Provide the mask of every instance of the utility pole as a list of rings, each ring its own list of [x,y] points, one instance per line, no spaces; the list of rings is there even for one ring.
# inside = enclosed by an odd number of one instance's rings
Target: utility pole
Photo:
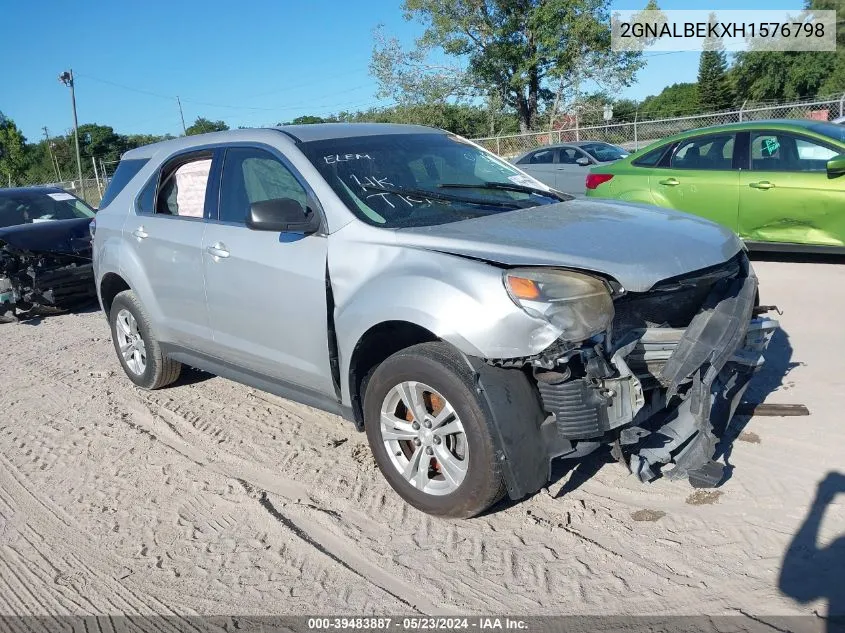
[[[51,162],[51,164],[54,168],[56,173],[57,181],[61,181],[61,178],[58,169],[57,163],[53,155],[52,150],[51,142],[48,131],[48,129],[45,125],[42,129],[43,129],[47,147]]]
[[[62,73],[59,77],[59,81],[63,83],[70,88],[73,114],[76,157],[78,172],[79,184],[84,199],[84,186],[82,176],[81,159],[79,141],[78,124],[73,74],[71,69]]]
[[[179,96],[176,96],[176,98],[178,105],[183,129],[183,133],[187,136],[187,132],[181,102]]]

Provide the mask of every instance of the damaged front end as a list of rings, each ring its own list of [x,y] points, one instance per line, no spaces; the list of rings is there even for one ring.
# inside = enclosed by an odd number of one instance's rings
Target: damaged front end
[[[612,325],[578,345],[559,341],[540,355],[517,362],[490,360],[474,364],[480,389],[484,394],[499,433],[500,456],[511,496],[517,498],[538,490],[549,479],[551,459],[580,457],[607,443],[613,446],[613,455],[644,483],[663,475],[671,479],[687,477],[695,487],[713,487],[723,479],[722,465],[714,461],[716,445],[734,413],[752,375],[762,366],[764,351],[778,325],[776,321],[759,315],[756,306],[757,282],[744,251],[723,264],[658,283],[647,292],[633,293],[617,292],[613,300]],[[525,385],[512,382],[503,390],[501,372],[519,368],[539,395],[538,432],[518,430],[506,416],[516,403],[530,410],[533,405]],[[537,453],[545,456],[537,463]]]
[[[90,245],[76,249],[72,252],[41,252],[17,247],[0,238],[0,321],[14,321],[21,315],[26,315],[42,309],[71,309],[85,304],[96,298],[90,250]]]

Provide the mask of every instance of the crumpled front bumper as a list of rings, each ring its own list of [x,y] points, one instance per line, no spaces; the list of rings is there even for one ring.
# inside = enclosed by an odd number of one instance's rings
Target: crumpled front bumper
[[[551,381],[529,380],[524,372],[493,367],[479,359],[468,359],[474,370],[476,385],[487,406],[499,458],[511,498],[517,498],[538,490],[549,479],[552,458],[579,458],[603,444],[613,443],[613,453],[644,483],[663,475],[671,479],[687,477],[695,487],[716,486],[722,479],[723,467],[714,460],[717,442],[732,418],[753,374],[763,365],[763,354],[779,324],[774,320],[753,315],[758,283],[745,257],[736,276],[717,280],[686,329],[656,328],[638,334],[636,339],[619,343],[608,359],[616,374],[608,379],[568,379],[566,372],[550,372]]]
[[[741,345],[732,354],[719,369],[708,360],[691,373],[692,383],[677,406],[666,410],[663,416],[652,419],[648,425],[628,427],[620,433],[620,447],[629,450],[628,464],[631,471],[644,483],[655,479],[663,465],[673,462],[675,466],[665,474],[670,480],[686,476],[695,487],[711,487],[717,485],[723,477],[723,465],[713,460],[717,443],[734,414],[751,378],[764,364],[763,354],[779,323],[769,318],[755,318],[750,322]],[[702,347],[708,344],[699,339],[694,346]]]

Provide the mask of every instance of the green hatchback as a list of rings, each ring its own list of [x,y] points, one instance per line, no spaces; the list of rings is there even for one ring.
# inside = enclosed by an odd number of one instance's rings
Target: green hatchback
[[[753,249],[806,251],[819,250],[845,252],[845,126],[810,120],[771,120],[740,123],[694,130],[666,138],[626,158],[609,165],[593,168],[586,178],[587,197],[609,198],[670,208],[701,216],[731,228]]]

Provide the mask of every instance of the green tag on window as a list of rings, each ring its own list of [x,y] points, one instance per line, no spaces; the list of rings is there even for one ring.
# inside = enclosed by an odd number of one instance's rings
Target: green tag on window
[[[764,156],[772,156],[778,151],[780,144],[776,139],[772,138],[766,138],[763,143],[762,152]]]

